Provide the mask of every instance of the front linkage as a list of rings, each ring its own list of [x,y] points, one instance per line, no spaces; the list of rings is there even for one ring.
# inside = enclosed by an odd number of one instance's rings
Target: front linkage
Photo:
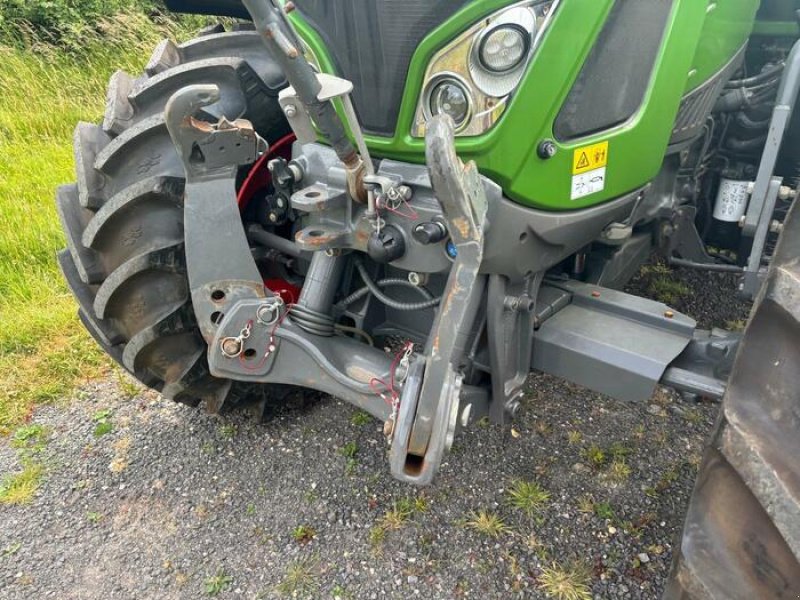
[[[245,233],[236,201],[236,175],[268,150],[248,121],[205,123],[194,118],[219,98],[215,86],[191,86],[176,93],[166,107],[166,122],[187,174],[184,211],[187,269],[193,304],[207,346],[210,371],[216,377],[253,383],[294,385],[319,390],[347,400],[385,422],[393,476],[421,486],[432,481],[457,430],[487,415],[499,423],[515,412],[530,367],[557,373],[606,393],[635,400],[647,398],[662,378],[688,392],[716,396],[724,392],[725,367],[737,349],[738,337],[695,331],[695,322],[658,303],[574,281],[546,279],[545,271],[631,214],[640,198],[640,190],[598,208],[565,215],[525,211],[503,199],[501,189],[456,156],[454,130],[450,117],[433,118],[427,128],[427,169],[390,161],[372,162],[349,98],[350,82],[314,72],[305,59],[284,10],[267,0],[244,0],[272,56],[281,66],[291,86],[281,93],[281,105],[298,138],[291,163],[281,166],[291,182],[290,204],[303,225],[289,242],[257,227]],[[362,290],[335,304],[344,277],[362,277],[368,292],[399,311],[420,312],[439,306],[421,353],[408,343],[394,356],[349,337],[335,336],[337,319]],[[300,297],[290,305],[263,284],[247,235],[310,263]],[[381,285],[398,285],[397,280],[371,281],[372,273],[391,264],[409,272],[443,272],[439,298],[418,286],[419,302],[398,302],[382,296]],[[391,219],[398,208],[409,207],[413,197],[414,221]],[[331,149],[314,143],[312,122],[331,143]],[[334,109],[333,99],[343,104],[347,128]],[[348,139],[346,128],[354,135],[358,153]],[[514,254],[517,238],[525,253]]]

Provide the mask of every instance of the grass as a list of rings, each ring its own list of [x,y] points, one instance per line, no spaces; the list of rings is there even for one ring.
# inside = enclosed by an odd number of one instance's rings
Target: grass
[[[7,505],[19,505],[28,503],[32,500],[41,482],[44,472],[44,467],[41,463],[31,460],[23,460],[23,469],[21,472],[8,475],[0,482],[0,504]]]
[[[657,265],[652,268],[652,276],[649,280],[647,288],[647,295],[667,305],[673,305],[692,293],[691,289],[685,284],[672,278],[674,273],[667,267],[662,265]]]
[[[504,534],[508,533],[510,529],[500,517],[493,513],[483,510],[473,513],[466,523],[467,527],[485,536],[493,538],[497,538]]]
[[[317,557],[308,557],[292,562],[289,566],[283,580],[277,587],[277,591],[281,596],[296,598],[303,598],[315,595],[319,587],[319,566]]]
[[[536,482],[528,482],[520,480],[515,480],[507,491],[509,504],[513,507],[525,513],[528,517],[532,517],[542,510],[546,505],[550,498],[550,493],[544,489]]]
[[[299,544],[304,545],[309,543],[313,540],[316,535],[316,530],[312,527],[305,525],[298,525],[292,532],[292,536],[295,541]]]
[[[32,36],[21,42],[0,41],[0,163],[0,345],[0,433],[6,435],[26,421],[35,405],[56,401],[80,383],[107,373],[109,364],[76,319],[76,306],[60,274],[55,259],[56,251],[65,246],[54,204],[55,187],[74,180],[71,133],[78,121],[98,121],[103,115],[106,83],[118,67],[135,74],[142,70],[155,44],[167,34],[184,40],[197,24],[196,20],[183,24],[166,21],[155,23],[142,13],[132,13],[101,22],[98,31],[83,31],[80,45],[73,51],[55,48]]]
[[[550,566],[543,568],[538,578],[538,585],[547,597],[557,600],[591,600],[590,577],[586,568],[582,565],[571,565],[564,567],[554,563]]]
[[[233,581],[232,577],[226,575],[221,568],[216,574],[205,579],[204,584],[204,590],[207,595],[212,596],[216,596],[226,589]]]

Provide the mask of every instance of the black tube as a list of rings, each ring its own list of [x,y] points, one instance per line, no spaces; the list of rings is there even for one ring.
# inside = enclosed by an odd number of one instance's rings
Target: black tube
[[[713,272],[730,273],[744,273],[744,268],[734,265],[710,263],[709,264],[696,262],[679,258],[671,257],[668,262],[673,266],[688,268]]]
[[[425,300],[430,300],[434,297],[424,288],[413,284],[409,281],[404,279],[383,279],[375,283],[379,288],[394,287],[404,287],[418,291]],[[370,294],[370,288],[365,286],[354,292],[337,303],[337,307],[342,308],[346,307],[366,296]]]
[[[410,311],[428,309],[436,306],[442,301],[441,297],[417,303],[409,303],[397,301],[385,295],[370,277],[364,265],[360,260],[356,260],[355,265],[357,270],[370,292],[381,302],[391,308],[402,311]]]
[[[310,259],[311,253],[302,250],[293,242],[268,231],[259,225],[254,224],[247,228],[247,237],[260,245],[267,247],[296,258],[306,258]]]
[[[743,153],[761,150],[764,146],[768,136],[765,134],[755,138],[742,140],[737,138],[729,138],[725,143],[726,147],[734,152]]]
[[[742,79],[728,81],[725,87],[729,89],[741,87],[749,87],[757,85],[774,77],[778,78],[777,76],[784,70],[784,63],[779,63],[779,64],[754,76]]]

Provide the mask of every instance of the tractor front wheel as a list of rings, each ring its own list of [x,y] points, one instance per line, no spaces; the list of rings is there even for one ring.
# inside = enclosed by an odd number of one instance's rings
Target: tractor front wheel
[[[219,412],[242,404],[263,389],[211,377],[206,357],[207,346],[198,329],[190,299],[185,265],[183,219],[184,170],[163,120],[166,103],[175,92],[188,85],[214,83],[221,89],[221,101],[205,109],[203,117],[215,123],[220,117],[249,119],[263,138],[274,142],[288,131],[276,98],[283,81],[282,73],[269,58],[256,31],[218,32],[220,28],[180,46],[166,39],[156,49],[142,76],[135,78],[121,71],[114,74],[109,86],[105,118],[101,125],[80,123],[73,134],[77,182],[58,189],[57,208],[69,247],[58,255],[61,268],[80,305],[80,319],[102,348],[140,381],[169,398],[194,406],[204,403],[210,411]]]

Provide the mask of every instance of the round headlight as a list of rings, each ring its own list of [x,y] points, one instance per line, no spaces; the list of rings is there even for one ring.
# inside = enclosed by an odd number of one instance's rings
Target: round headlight
[[[505,73],[518,68],[525,60],[530,49],[531,39],[530,33],[517,24],[502,24],[487,32],[482,38],[478,50],[478,57],[482,67],[493,73]]]
[[[453,119],[457,130],[467,125],[471,117],[472,108],[470,94],[465,85],[453,77],[447,77],[435,82],[431,89],[429,96],[429,109],[432,116],[447,114]]]

